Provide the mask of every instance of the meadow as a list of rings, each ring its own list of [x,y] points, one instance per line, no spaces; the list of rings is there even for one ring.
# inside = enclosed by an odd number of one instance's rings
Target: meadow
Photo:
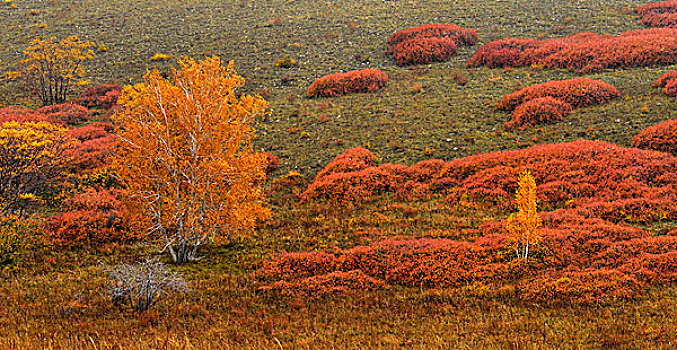
[[[375,0],[159,1],[12,0],[0,3],[0,73],[11,71],[34,36],[78,37],[95,43],[95,59],[85,64],[89,85],[138,83],[149,68],[168,73],[183,55],[197,59],[217,55],[233,64],[246,82],[242,90],[267,100],[266,112],[255,121],[254,148],[278,158],[268,168],[265,192],[273,216],[248,235],[205,247],[196,262],[169,266],[188,280],[189,292],[170,295],[148,311],[140,312],[111,303],[102,266],[155,256],[170,264],[170,258],[130,233],[118,188],[106,182],[106,154],[114,142],[108,112],[113,104],[89,106],[79,86],[71,98],[90,109],[79,117],[75,111],[48,111],[23,93],[16,81],[0,80],[0,106],[37,109],[36,113],[0,109],[0,120],[62,119],[81,144],[68,171],[76,185],[64,189],[66,196],[41,209],[49,240],[19,255],[0,272],[0,349],[394,349],[398,348],[511,349],[671,349],[677,341],[673,320],[677,317],[677,195],[674,93],[669,77],[677,62],[662,64],[660,59],[618,63],[630,49],[583,66],[570,57],[559,41],[613,45],[634,35],[644,42],[673,35],[670,28],[653,37],[626,33],[647,28],[634,9],[647,3],[639,0],[577,1],[468,0],[379,1]],[[431,23],[446,23],[476,30],[478,43],[437,41],[421,44],[445,49],[443,61],[398,66],[388,39],[395,31]],[[514,210],[518,175],[526,167],[534,174],[543,235],[526,264],[516,262],[503,224]],[[310,83],[329,74],[365,69],[373,83],[342,96],[308,98]],[[508,37],[539,41],[506,54],[487,45]],[[83,219],[106,222],[106,230],[93,230]],[[593,39],[575,36],[583,31],[601,35]],[[150,60],[156,53],[170,56],[168,60]]]

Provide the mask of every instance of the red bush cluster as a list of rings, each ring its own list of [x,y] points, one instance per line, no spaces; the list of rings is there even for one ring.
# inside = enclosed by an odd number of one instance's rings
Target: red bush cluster
[[[93,246],[101,244],[122,242],[132,240],[137,238],[134,232],[130,230],[129,221],[129,212],[117,197],[121,193],[114,191],[97,190],[89,188],[65,202],[66,211],[49,217],[46,229],[50,243],[59,246]]]
[[[74,125],[86,122],[90,113],[88,109],[80,105],[69,103],[47,106],[41,108],[36,111],[37,114],[45,115],[47,119],[55,123],[62,124]]]
[[[452,55],[457,52],[457,46],[462,45],[474,45],[478,40],[476,31],[473,29],[465,29],[455,25],[447,24],[427,24],[421,26],[400,30],[391,35],[388,41],[388,53],[392,54],[397,64],[402,66],[427,63],[447,60]]]
[[[572,111],[571,105],[559,99],[549,96],[532,99],[520,105],[512,112],[512,119],[504,124],[507,129],[523,128],[540,124],[544,124],[561,119]]]
[[[677,25],[677,1],[674,0],[650,3],[644,6],[641,6],[635,9],[636,14],[640,17],[639,22],[643,25],[653,27],[672,27]]]
[[[20,108],[5,107],[0,109],[0,123],[14,121],[22,123],[25,122],[35,122],[44,121],[51,122],[46,116],[35,111],[30,109]]]
[[[671,120],[654,125],[642,131],[633,138],[632,146],[637,148],[657,150],[677,154],[677,119],[675,120]]]
[[[658,80],[656,80],[653,84],[654,87],[661,87],[664,93],[669,96],[677,96],[677,70],[673,70],[665,73],[660,76]]]
[[[73,102],[82,106],[89,108],[103,109],[107,110],[112,108],[117,102],[122,90],[121,86],[117,84],[102,84],[87,88],[86,91],[79,95]]]
[[[447,239],[390,239],[345,250],[281,254],[264,263],[257,276],[270,290],[297,289],[313,277],[358,270],[368,276],[391,285],[449,287],[460,288],[491,296],[549,303],[594,304],[641,297],[641,292],[652,285],[674,283],[677,279],[677,234],[660,235],[628,225],[637,223],[646,224],[677,220],[677,175],[677,158],[667,153],[623,147],[605,142],[580,140],[568,143],[540,145],[528,149],[481,154],[446,162],[440,160],[426,161],[413,166],[387,164],[377,165],[374,155],[365,150],[353,150],[337,158],[322,176],[318,176],[305,193],[312,201],[330,194],[335,197],[348,196],[358,200],[390,192],[420,190],[447,194],[447,201],[455,205],[476,207],[497,206],[511,210],[518,174],[527,167],[536,178],[538,199],[543,221],[543,240],[533,248],[528,265],[514,263],[514,255],[502,222],[485,222],[472,237],[461,234],[467,241]]]
[[[115,144],[115,137],[113,133],[114,127],[111,123],[96,122],[79,128],[72,129],[69,131],[72,137],[78,141],[65,154],[71,158],[70,165],[71,171],[76,172],[94,170],[102,167],[106,165],[106,157],[112,150]]]
[[[385,86],[388,80],[387,74],[378,69],[370,68],[359,70],[343,73],[337,73],[329,75],[316,79],[309,87],[307,93],[308,97],[331,97],[344,95],[352,93],[365,92],[374,92]]]
[[[556,81],[551,81],[527,87],[503,97],[501,101],[497,103],[496,108],[501,110],[512,111],[518,106],[533,99],[545,97],[552,97],[560,100],[570,105],[574,108],[578,108],[605,103],[620,96],[619,91],[614,87],[602,81],[585,78]]]
[[[617,36],[601,35],[589,33],[582,33],[562,38],[539,41],[540,40],[508,38],[488,43],[479,48],[473,57],[468,60],[466,64],[471,67],[486,66],[491,68],[504,67],[518,67],[532,65],[536,65],[551,69],[560,68],[584,73],[600,71],[605,69],[628,68],[662,65],[668,65],[677,63],[677,29],[671,28],[652,28],[625,32]]]

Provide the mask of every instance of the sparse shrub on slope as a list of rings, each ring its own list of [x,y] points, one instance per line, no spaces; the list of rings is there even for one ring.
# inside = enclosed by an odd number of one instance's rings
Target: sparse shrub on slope
[[[465,29],[455,25],[447,24],[428,24],[420,26],[406,29],[395,32],[388,40],[388,53],[392,54],[397,64],[402,66],[427,63],[446,60],[457,51],[457,47],[461,45],[474,45],[478,40],[476,31],[473,29]]]
[[[652,28],[625,32],[617,36],[600,35],[588,33],[582,33],[563,38],[545,40],[541,41],[529,39],[508,38],[488,43],[479,48],[474,56],[467,61],[467,65],[472,67],[485,66],[492,68],[501,67],[520,67],[530,65],[535,65],[553,69],[560,68],[582,73],[597,72],[605,69],[628,68],[649,66],[668,65],[677,63],[677,29],[671,28]]]
[[[655,2],[636,8],[635,12],[639,17],[640,24],[651,27],[671,27],[677,25],[677,0],[669,0],[671,1]]]
[[[677,70],[673,70],[665,73],[660,76],[658,80],[656,80],[653,84],[654,87],[661,87],[664,94],[671,96],[677,96]]]
[[[632,146],[637,148],[657,150],[677,154],[677,119],[675,120],[671,120],[654,125],[642,131],[633,138]]]
[[[532,99],[518,106],[512,113],[512,119],[504,124],[506,128],[511,129],[520,128],[520,129],[536,125],[548,123],[559,120],[572,111],[571,105],[559,99],[549,96]]]
[[[387,74],[378,69],[370,68],[361,70],[351,71],[344,73],[337,73],[329,75],[316,79],[309,87],[307,93],[309,97],[331,97],[340,96],[352,93],[369,92],[373,92],[378,90],[386,85],[388,80]]]
[[[592,105],[601,104],[620,96],[620,94],[616,88],[602,81],[585,78],[577,78],[568,80],[554,81],[533,85],[507,95],[496,105],[497,109],[509,111],[513,110],[518,106],[533,99],[547,97],[553,97],[569,104],[574,108],[586,107]]]

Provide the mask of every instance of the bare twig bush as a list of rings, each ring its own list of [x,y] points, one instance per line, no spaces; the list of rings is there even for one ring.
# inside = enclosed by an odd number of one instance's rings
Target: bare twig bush
[[[169,271],[165,265],[156,259],[148,259],[146,261],[134,264],[128,264],[122,263],[115,266],[104,268],[110,277],[110,284],[108,293],[114,303],[121,305],[128,305],[132,308],[139,311],[147,310],[152,306],[172,292],[184,292],[188,290],[186,281],[176,272]]]

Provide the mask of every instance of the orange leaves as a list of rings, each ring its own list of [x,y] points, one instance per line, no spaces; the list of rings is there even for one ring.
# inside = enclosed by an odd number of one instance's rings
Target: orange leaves
[[[518,188],[515,199],[518,208],[518,212],[510,216],[506,223],[506,229],[510,238],[514,245],[518,258],[522,258],[526,261],[529,252],[530,246],[538,244],[543,237],[539,231],[541,224],[541,219],[537,212],[536,193],[536,185],[535,180],[529,171],[524,171],[519,176]]]
[[[552,69],[561,68],[583,73],[595,72],[606,69],[627,68],[660,65],[667,65],[677,63],[677,29],[669,28],[655,28],[625,32],[617,36],[600,35],[589,33],[581,33],[563,38],[542,40],[508,38],[488,43],[479,48],[473,57],[467,61],[467,65],[472,67],[485,66],[492,68],[503,67],[518,67],[530,65],[534,65]]]
[[[308,97],[332,97],[344,95],[352,93],[367,92],[374,92],[385,86],[388,80],[387,74],[378,69],[370,68],[361,70],[351,71],[344,73],[337,73],[329,75],[316,79],[309,87],[307,93]]]
[[[39,204],[53,194],[55,184],[69,159],[64,154],[65,150],[71,145],[71,140],[65,129],[59,126],[44,122],[6,122],[0,125],[0,215],[14,214],[19,215],[27,215],[27,210]]]
[[[76,36],[70,36],[59,41],[56,37],[44,38],[35,38],[24,52],[25,57],[20,63],[19,77],[26,83],[26,87],[37,95],[44,105],[51,105],[65,102],[70,88],[86,76],[82,63],[93,58],[94,53],[92,49],[93,43],[86,41],[82,41]]]
[[[251,139],[254,133],[252,120],[264,112],[265,101],[257,96],[241,95],[237,91],[244,83],[244,79],[237,74],[232,62],[224,66],[217,56],[203,61],[182,60],[178,69],[173,69],[171,80],[163,79],[158,71],[148,72],[142,84],[125,87],[118,101],[122,108],[113,117],[119,128],[119,145],[116,149],[113,165],[128,190],[130,203],[140,215],[138,219],[151,232],[159,234],[166,243],[175,262],[185,262],[194,259],[197,247],[209,241],[231,236],[243,237],[253,228],[258,220],[268,218],[269,212],[263,205],[263,192],[261,187],[265,178],[266,156],[252,150]]]
[[[475,29],[465,29],[455,25],[447,24],[428,24],[420,26],[401,30],[394,33],[388,40],[388,51],[393,57],[398,65],[402,66],[427,63],[446,60],[457,51],[457,46],[462,45],[474,45],[477,41],[477,35]]]

